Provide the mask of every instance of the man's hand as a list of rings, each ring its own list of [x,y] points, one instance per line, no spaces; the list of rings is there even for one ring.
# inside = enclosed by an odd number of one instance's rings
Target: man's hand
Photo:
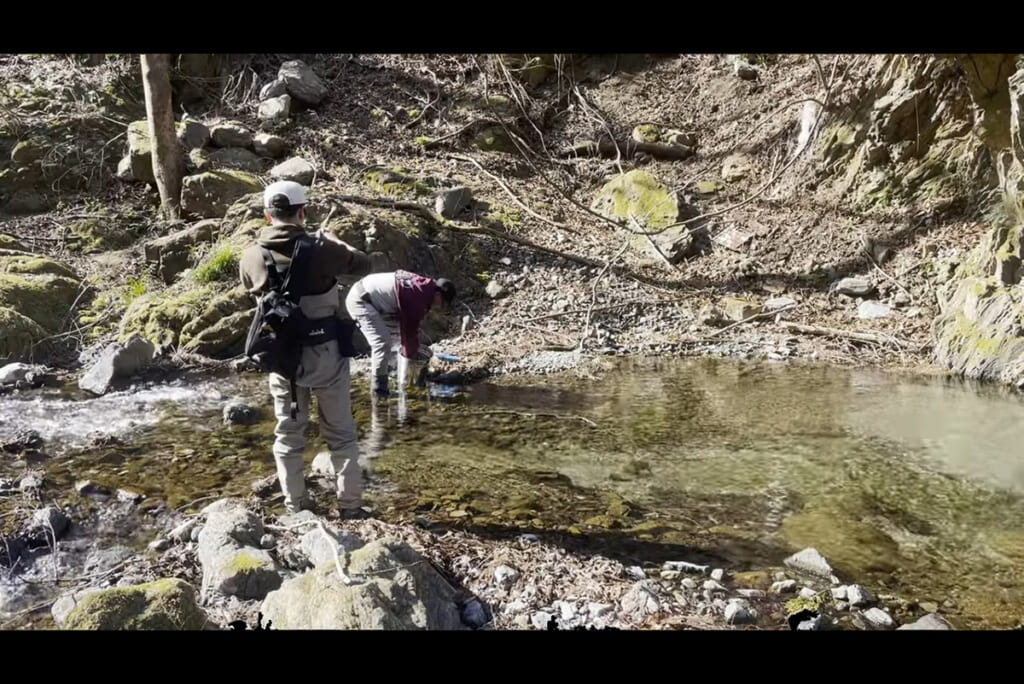
[[[388,387],[388,375],[376,375],[374,383],[374,392],[378,397],[385,398],[389,397],[390,393]]]

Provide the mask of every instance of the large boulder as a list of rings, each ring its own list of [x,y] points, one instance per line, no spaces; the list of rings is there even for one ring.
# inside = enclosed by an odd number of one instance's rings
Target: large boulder
[[[147,365],[153,358],[156,349],[153,344],[137,335],[133,335],[126,342],[109,344],[90,369],[79,381],[79,388],[97,395],[103,395],[112,388],[117,380],[129,378]]]
[[[148,183],[155,184],[155,178],[152,165],[152,145],[150,137],[148,120],[130,122],[127,131],[128,155],[131,171],[131,177],[136,180]]]
[[[262,157],[267,157],[276,159],[285,155],[289,148],[287,141],[282,137],[268,133],[259,133],[254,137],[253,148],[256,154]]]
[[[291,112],[291,97],[286,94],[268,99],[260,103],[258,110],[258,118],[265,123],[278,123],[287,120]]]
[[[177,275],[189,266],[192,250],[197,245],[212,242],[216,237],[219,223],[216,219],[207,219],[198,222],[184,229],[144,244],[144,252],[147,263],[156,265],[159,273],[164,282],[168,284],[172,283]]]
[[[206,522],[198,536],[198,556],[203,568],[203,595],[211,591],[244,599],[262,599],[270,592],[281,586],[280,568],[268,552],[259,547],[264,530],[262,521],[260,517],[246,509],[244,502],[226,499],[210,505],[204,511]]]
[[[101,590],[80,597],[65,619],[63,628],[73,630],[200,630],[208,627],[210,623],[203,610],[197,605],[195,591],[188,583],[176,578],[167,578],[144,584]]]
[[[311,184],[315,176],[315,167],[307,161],[299,157],[294,157],[277,165],[272,168],[270,174],[273,179],[281,181],[292,181],[307,186]]]
[[[268,595],[262,605],[263,616],[278,629],[442,630],[464,630],[453,590],[447,582],[420,554],[404,543],[386,544],[375,541],[346,555],[343,562],[346,572],[357,581],[351,585],[344,585],[333,562],[327,562],[304,574],[287,581],[277,590]]]
[[[251,172],[259,172],[261,168],[261,158],[248,149],[237,147],[215,149],[211,150],[208,154],[209,161],[217,168],[234,169]]]
[[[54,275],[72,279],[76,278],[74,271],[66,265],[48,258],[29,253],[9,253],[0,255],[0,273],[40,275]]]
[[[633,231],[662,231],[650,236],[636,235],[630,241],[634,249],[649,256],[653,261],[660,261],[663,256],[673,263],[677,263],[691,254],[695,242],[686,226],[674,225],[680,220],[680,208],[676,196],[652,175],[642,170],[634,170],[613,178],[598,191],[592,206],[594,210],[607,217],[619,221]]]
[[[262,187],[257,177],[249,173],[235,170],[205,172],[187,177],[183,180],[182,201],[182,209],[188,213],[204,218],[215,218],[223,216],[232,203],[243,196],[260,191]]]
[[[282,64],[279,70],[278,79],[284,83],[287,94],[299,102],[310,107],[315,107],[323,101],[327,94],[327,88],[313,70],[301,60],[292,60]]]
[[[214,146],[224,148],[234,147],[247,148],[251,146],[252,142],[252,134],[250,130],[238,122],[229,121],[216,124],[210,129],[211,133],[211,141]]]
[[[0,329],[3,333],[0,337],[0,359],[21,359],[27,356],[32,347],[47,336],[47,332],[36,322],[10,308],[0,306]]]
[[[177,137],[182,146],[187,150],[191,150],[201,148],[207,145],[211,139],[211,133],[209,128],[204,124],[194,119],[184,118],[181,122],[177,124]]]
[[[80,283],[75,279],[66,276],[43,272],[44,273],[0,273],[0,308],[11,309],[32,320],[49,332],[59,332],[65,318],[71,310],[81,291]]]

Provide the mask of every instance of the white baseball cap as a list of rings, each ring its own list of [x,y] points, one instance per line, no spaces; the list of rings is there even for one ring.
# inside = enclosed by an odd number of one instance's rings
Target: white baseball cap
[[[264,204],[265,208],[286,208],[292,206],[298,206],[306,204],[305,192],[303,186],[293,181],[281,181],[270,184],[266,187],[264,193]]]

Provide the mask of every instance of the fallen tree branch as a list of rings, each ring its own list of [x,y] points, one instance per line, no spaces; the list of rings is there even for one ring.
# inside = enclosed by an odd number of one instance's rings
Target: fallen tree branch
[[[628,159],[633,157],[638,153],[644,153],[661,160],[675,161],[686,160],[694,155],[693,149],[687,146],[656,143],[639,142],[630,138],[620,142],[603,136],[598,142],[590,141],[584,141],[558,153],[558,158],[583,157],[594,157],[617,158],[621,156]]]
[[[713,338],[727,331],[743,325],[751,321],[776,315],[795,308],[799,304],[792,304],[773,311],[765,311],[755,314],[737,322],[731,324],[712,333],[708,338]]]
[[[894,343],[900,346],[916,346],[911,342],[899,339],[894,336],[876,333],[870,333],[807,325],[795,323],[786,323],[785,327],[788,332],[811,335],[824,336],[876,344]]]
[[[543,222],[556,228],[574,234],[579,233],[566,225],[545,217],[532,209],[516,196],[509,186],[498,176],[486,170],[479,162],[472,158],[459,155],[449,155],[453,159],[468,162],[476,166],[479,170],[497,183],[502,188],[515,204],[532,216]]]

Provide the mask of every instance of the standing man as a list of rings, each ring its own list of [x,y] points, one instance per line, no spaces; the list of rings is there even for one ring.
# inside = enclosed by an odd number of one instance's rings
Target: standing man
[[[341,352],[351,344],[342,338],[344,326],[340,325],[338,278],[353,280],[369,272],[370,262],[366,255],[344,243],[325,238],[324,234],[308,235],[305,229],[305,193],[302,185],[286,181],[271,184],[264,192],[265,215],[270,225],[262,229],[255,244],[245,249],[240,258],[240,279],[245,288],[258,299],[272,288],[280,293],[284,282],[289,290],[299,292],[298,308],[309,323],[308,332],[297,342],[301,347],[298,369],[293,380],[273,372],[268,376],[277,422],[273,450],[279,480],[288,510],[292,512],[310,508],[304,475],[303,455],[309,418],[311,394],[316,394],[321,435],[326,441],[337,478],[337,496],[342,517],[361,517],[362,477],[356,431],[350,403],[350,380],[349,359]],[[306,253],[296,268],[303,272],[292,273],[292,257],[299,261],[299,242]]]
[[[379,397],[389,397],[388,378],[390,362],[393,354],[393,338],[397,336],[401,342],[401,355],[408,368],[408,377],[418,376],[417,382],[422,384],[427,361],[432,357],[432,351],[422,338],[421,324],[431,307],[443,304],[449,307],[455,296],[455,286],[451,281],[442,278],[437,280],[400,270],[395,272],[377,273],[366,276],[353,285],[346,298],[345,306],[350,316],[355,320],[371,348],[371,368],[374,394]]]

